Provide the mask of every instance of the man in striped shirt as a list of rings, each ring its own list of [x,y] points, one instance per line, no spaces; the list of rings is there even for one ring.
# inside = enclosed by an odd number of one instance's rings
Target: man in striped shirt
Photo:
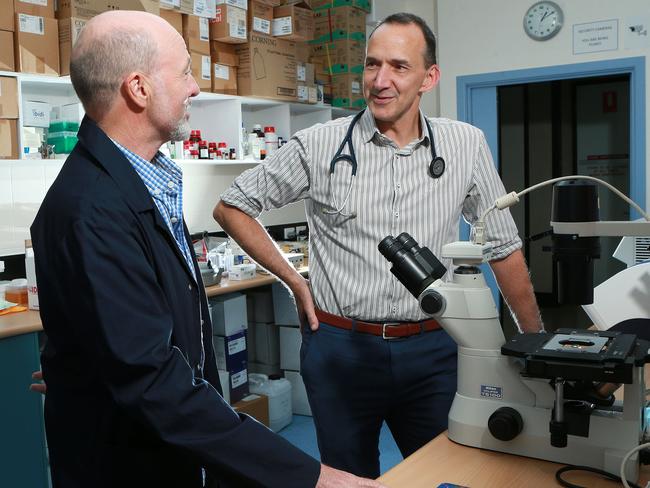
[[[504,192],[482,132],[473,126],[446,119],[426,119],[419,109],[421,96],[436,86],[440,75],[435,60],[435,37],[422,18],[409,14],[395,14],[385,19],[369,38],[364,74],[364,94],[369,108],[361,115],[351,135],[358,166],[354,179],[350,163],[340,160],[330,175],[330,163],[350,127],[351,117],[339,119],[300,131],[273,158],[241,175],[223,195],[214,212],[215,219],[258,262],[280,278],[292,290],[304,326],[300,367],[313,413],[323,462],[370,478],[379,475],[378,439],[382,421],[386,421],[404,457],[410,454],[446,428],[447,416],[456,388],[456,344],[419,310],[418,303],[388,270],[390,266],[376,249],[383,237],[406,231],[440,257],[441,245],[457,240],[459,217],[472,222]],[[541,331],[542,325],[514,221],[507,212],[492,212],[486,221],[487,237],[494,247],[494,260],[490,263],[504,296],[522,331]],[[310,229],[310,283],[287,264],[255,218],[264,210],[275,208],[303,199]],[[447,163],[443,173],[434,178],[428,171],[432,157],[431,144]]]

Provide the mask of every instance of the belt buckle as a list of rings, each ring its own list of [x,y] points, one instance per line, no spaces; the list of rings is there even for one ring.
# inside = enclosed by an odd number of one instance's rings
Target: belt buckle
[[[382,324],[382,338],[385,340],[390,340],[397,339],[400,337],[392,336],[387,336],[386,333],[386,327],[389,326],[396,326],[401,324],[398,322],[388,322]]]

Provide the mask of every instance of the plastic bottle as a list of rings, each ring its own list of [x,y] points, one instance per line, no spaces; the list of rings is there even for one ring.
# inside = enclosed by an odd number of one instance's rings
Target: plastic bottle
[[[272,126],[266,126],[264,129],[264,137],[266,153],[267,157],[271,157],[278,149],[278,136],[275,132],[275,128]]]
[[[251,393],[267,395],[269,402],[269,426],[272,431],[277,432],[290,423],[292,419],[291,388],[291,383],[286,379],[272,376],[271,378],[263,374],[251,373],[248,375],[249,383],[249,389]]]
[[[26,306],[28,305],[28,300],[27,279],[22,278],[13,280],[5,287],[5,300],[9,302],[15,303],[19,305]]]
[[[241,155],[242,159],[245,159],[249,157],[251,153],[250,145],[249,142],[248,135],[245,128],[242,123],[241,132]]]
[[[228,240],[225,247],[224,252],[224,269],[227,274],[231,271],[234,264],[234,258],[230,244],[230,241]]]

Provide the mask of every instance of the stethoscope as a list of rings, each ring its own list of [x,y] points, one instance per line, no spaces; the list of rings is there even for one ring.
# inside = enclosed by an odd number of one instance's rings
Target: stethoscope
[[[353,118],[342,142],[330,163],[329,174],[329,191],[333,210],[323,209],[323,212],[330,215],[338,214],[345,217],[355,217],[355,214],[342,213],[348,202],[357,172],[357,162],[352,140],[353,129],[365,111],[365,109],[357,114]],[[351,167],[351,175],[344,199],[340,206],[332,189],[332,182],[336,164],[341,161],[348,162]],[[428,173],[431,178],[438,179],[444,173],[446,164],[443,158],[437,155],[434,142],[432,129],[428,120],[425,118],[430,143],[432,159],[428,168]],[[349,154],[342,154],[347,145]]]

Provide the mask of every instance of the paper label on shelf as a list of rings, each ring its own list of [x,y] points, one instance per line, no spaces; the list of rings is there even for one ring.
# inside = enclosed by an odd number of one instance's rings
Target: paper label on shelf
[[[361,92],[361,84],[357,81],[352,81],[351,86],[351,92],[354,94],[360,94]]]
[[[288,35],[292,34],[292,27],[291,16],[286,17],[282,17],[273,19],[272,24],[272,36],[279,36]]]
[[[220,79],[229,80],[229,67],[225,65],[218,64],[214,64],[214,77]]]
[[[253,30],[267,34],[267,35],[270,34],[270,29],[271,23],[269,20],[255,17],[253,19]]]
[[[248,378],[247,375],[247,370],[245,369],[241,371],[236,373],[231,374],[231,385],[233,389],[238,387],[246,383]]]
[[[40,35],[44,35],[44,18],[40,16],[34,16],[20,13],[19,16],[19,31],[22,32],[36,34]]]
[[[205,41],[209,42],[209,19],[202,17],[200,18],[199,19],[199,37],[201,41]]]
[[[20,0],[21,2],[26,3],[42,6],[47,7],[47,0]]]
[[[230,37],[243,39],[247,39],[246,30],[246,11],[241,9],[229,9],[229,25]]]
[[[210,56],[202,56],[201,77],[202,79],[207,81],[211,80],[210,71],[211,60]]]

